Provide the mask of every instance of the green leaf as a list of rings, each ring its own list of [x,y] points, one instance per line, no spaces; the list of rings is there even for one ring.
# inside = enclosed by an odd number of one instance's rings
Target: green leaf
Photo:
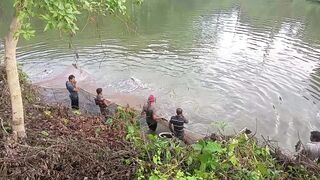
[[[113,120],[112,118],[108,118],[106,122],[108,124],[112,124]]]
[[[40,15],[41,18],[47,21],[49,20],[49,18],[47,14],[45,15]]]
[[[51,115],[51,111],[47,110],[46,111],[45,109],[44,114],[50,116]]]
[[[202,162],[206,162],[211,160],[212,159],[212,155],[207,153],[205,153],[200,155],[199,156],[199,160]]]
[[[187,165],[189,166],[193,163],[193,159],[190,155],[187,160]]]
[[[267,175],[267,171],[268,169],[266,165],[267,164],[262,163],[258,163],[257,166],[257,170],[261,172],[260,173],[264,176]]]
[[[58,4],[57,5],[60,10],[64,10],[64,6],[63,6],[62,2],[58,2]]]
[[[169,151],[167,148],[166,155],[166,160],[170,161],[172,156],[171,155],[170,149]]]
[[[62,118],[62,121],[66,126],[69,122],[69,120],[65,118]]]
[[[81,115],[81,114],[80,110],[72,110],[72,112],[76,115]]]
[[[158,176],[153,174],[153,175],[149,177],[149,180],[159,180],[159,177]]]
[[[30,38],[26,33],[22,33],[23,38],[27,40],[31,39]]]
[[[48,31],[46,30],[50,29],[50,25],[48,24],[47,23],[44,29],[44,31]]]
[[[14,0],[14,7],[19,7],[18,16],[19,20],[21,20],[22,28],[20,28],[26,32],[20,32],[16,35],[22,35],[26,39],[30,39],[34,35],[34,31],[28,31],[31,29],[31,25],[27,23],[29,23],[31,17],[37,17],[44,21],[45,23],[44,31],[48,31],[50,29],[56,29],[61,30],[68,33],[72,32],[74,35],[79,29],[76,23],[77,23],[78,15],[89,12],[91,14],[97,15],[120,14],[126,14],[127,9],[126,4],[126,0],[23,0],[25,1],[18,0]],[[141,4],[142,0],[134,0],[136,3]]]
[[[95,130],[95,134],[98,135],[100,134],[101,130],[101,128],[96,128]]]
[[[64,24],[61,20],[57,25],[57,28],[60,29],[64,26]]]
[[[238,146],[239,141],[235,139],[232,139],[232,140],[228,147],[228,150],[233,153],[236,146]]]
[[[201,151],[203,147],[201,144],[197,143],[198,144],[193,144],[192,146],[195,151]]]
[[[187,180],[197,180],[197,178],[193,176],[191,177],[187,177]]]
[[[75,14],[80,15],[82,13],[80,11],[76,10],[72,12]]]
[[[46,131],[41,131],[41,133],[42,135],[47,137],[48,135],[49,137],[49,133]]]
[[[154,156],[152,157],[153,163],[158,164],[158,156]]]
[[[239,162],[235,155],[232,155],[229,159],[231,163],[235,166],[238,166],[239,164]]]
[[[222,152],[223,148],[222,150],[221,144],[217,143],[218,142],[213,142],[209,141],[203,149],[204,152],[215,153],[213,152],[218,152],[218,153]]]
[[[132,126],[128,126],[128,131],[127,129],[128,133],[129,134],[133,134],[134,132],[134,127]]]

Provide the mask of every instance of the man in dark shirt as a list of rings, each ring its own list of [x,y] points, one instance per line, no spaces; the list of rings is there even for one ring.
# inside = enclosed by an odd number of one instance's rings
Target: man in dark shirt
[[[69,96],[71,100],[71,105],[72,109],[78,110],[79,108],[79,97],[78,95],[79,89],[76,85],[77,81],[76,83],[75,76],[73,75],[71,75],[68,77],[68,81],[66,83],[66,87],[70,94],[69,95]]]
[[[188,120],[183,116],[182,112],[183,112],[181,108],[177,108],[176,111],[177,116],[172,116],[169,122],[169,127],[171,131],[172,132],[173,132],[175,136],[181,140],[183,140],[184,136],[184,123],[188,123]]]
[[[150,130],[154,132],[157,128],[157,122],[160,118],[161,119],[157,114],[157,109],[155,104],[156,100],[154,96],[152,95],[150,95],[148,99],[147,105],[146,103],[143,107],[143,109],[141,115],[146,115],[146,121]]]
[[[115,105],[116,104],[112,103],[108,100],[103,97],[102,92],[102,88],[97,88],[96,91],[97,95],[95,99],[96,106],[97,105],[98,105],[100,109],[101,114],[105,116],[106,118],[110,118],[115,114],[116,108],[112,107],[108,107],[111,105]]]

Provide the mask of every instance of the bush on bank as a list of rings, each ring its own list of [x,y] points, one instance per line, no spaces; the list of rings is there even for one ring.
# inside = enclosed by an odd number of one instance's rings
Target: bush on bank
[[[127,138],[131,141],[138,152],[138,156],[136,160],[138,167],[136,174],[138,179],[162,180],[169,179],[194,180],[197,179],[286,179],[319,179],[320,177],[317,170],[310,170],[298,163],[286,162],[282,162],[278,161],[278,155],[270,149],[268,145],[259,145],[256,139],[245,134],[240,134],[234,137],[215,141],[208,139],[199,141],[199,142],[190,146],[182,145],[177,139],[164,139],[154,135],[142,135],[138,124],[127,124]]]

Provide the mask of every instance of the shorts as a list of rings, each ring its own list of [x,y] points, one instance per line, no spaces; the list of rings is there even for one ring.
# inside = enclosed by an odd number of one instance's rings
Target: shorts
[[[176,137],[181,140],[183,141],[184,139],[184,131],[180,132],[174,132],[175,137]]]

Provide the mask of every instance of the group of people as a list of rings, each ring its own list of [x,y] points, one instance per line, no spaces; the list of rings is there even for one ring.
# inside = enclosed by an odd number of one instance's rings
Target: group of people
[[[151,94],[148,98],[147,102],[143,107],[141,114],[141,115],[145,115],[146,121],[148,125],[150,131],[155,132],[157,128],[158,121],[162,120],[163,118],[158,115],[157,111],[156,102],[156,98],[152,95]],[[176,111],[176,115],[171,117],[170,121],[169,122],[169,128],[174,135],[175,136],[181,140],[185,139],[184,138],[184,124],[189,122],[188,121],[183,115],[183,111],[181,108],[177,108]]]
[[[312,131],[310,135],[310,142],[305,145],[306,146],[302,146],[301,141],[298,148],[296,147],[298,152],[303,155],[314,161],[318,161],[320,157],[320,131]],[[156,100],[155,96],[151,95],[148,98],[147,103],[143,107],[141,115],[144,115],[150,131],[155,132],[157,128],[158,122],[164,118],[159,116],[156,105]],[[184,139],[184,124],[189,122],[183,115],[183,110],[180,108],[176,108],[176,115],[171,117],[169,124],[169,128],[174,135],[178,138],[182,140]],[[69,96],[71,100],[71,105],[72,109],[79,110],[79,98],[78,93],[80,89],[77,85],[77,82],[74,75],[70,75],[66,83],[66,87],[70,93]],[[103,97],[102,92],[102,88],[98,88],[96,91],[97,95],[95,99],[97,105],[99,105],[102,116],[103,115],[106,117],[110,116],[110,112],[107,109],[107,107],[115,103],[112,103],[108,100]]]
[[[163,118],[158,115],[157,110],[156,104],[156,100],[155,96],[151,95],[148,98],[147,103],[144,105],[142,110],[141,115],[145,116],[146,121],[151,132],[155,132],[157,128],[158,122],[159,121],[163,119]],[[178,138],[181,140],[185,139],[184,138],[184,124],[189,122],[188,121],[183,115],[183,111],[181,108],[177,108],[176,111],[176,115],[171,117],[171,118],[169,122],[169,128],[172,133]],[[71,101],[71,105],[72,109],[77,110],[79,110],[79,95],[78,93],[80,89],[77,85],[77,82],[74,75],[70,75],[67,82],[66,83],[66,87],[69,92],[69,96]],[[100,109],[101,114],[105,116],[106,118],[110,118],[110,114],[111,115],[115,113],[110,113],[107,107],[113,104],[108,100],[103,97],[102,92],[102,88],[97,88],[96,91],[97,94],[95,100],[96,105],[98,105]]]

